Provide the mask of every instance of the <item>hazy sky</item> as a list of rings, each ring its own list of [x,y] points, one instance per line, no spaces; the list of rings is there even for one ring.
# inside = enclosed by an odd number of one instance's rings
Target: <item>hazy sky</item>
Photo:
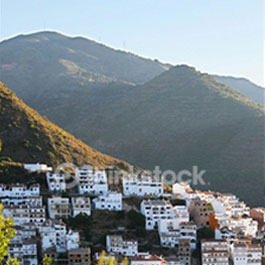
[[[18,34],[44,30],[55,30],[70,35],[81,35],[100,42],[112,47],[127,50],[145,57],[156,58],[164,62],[169,62],[174,64],[185,63],[194,66],[198,69],[205,72],[246,77],[260,84],[264,84],[263,52],[264,48],[264,8],[261,0],[93,0],[1,0],[1,17],[0,38],[5,39]]]

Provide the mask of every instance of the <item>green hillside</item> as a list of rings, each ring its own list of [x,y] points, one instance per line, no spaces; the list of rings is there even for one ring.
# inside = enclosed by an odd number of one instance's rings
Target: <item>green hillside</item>
[[[104,167],[111,166],[115,166],[119,168],[127,168],[127,163],[103,154],[89,147],[82,142],[76,139],[70,134],[61,129],[46,119],[42,117],[36,112],[26,105],[11,91],[4,85],[0,82],[0,137],[2,144],[2,150],[0,154],[3,157],[8,157],[14,161],[25,162],[44,162],[54,166],[64,162],[72,162],[78,165],[88,163],[94,166]]]
[[[205,181],[211,185],[196,188],[233,192],[252,205],[262,205],[264,169],[264,112],[262,107],[244,97],[243,86],[240,80],[233,80],[233,89],[217,81],[211,75],[203,74],[188,66],[178,66],[166,71],[170,66],[154,61],[141,58],[131,54],[111,49],[105,46],[83,38],[71,38],[52,32],[43,32],[14,38],[0,43],[0,77],[28,104],[42,114],[89,145],[96,149],[147,169],[153,169],[156,164],[163,169],[172,169],[178,171],[184,169],[191,170],[192,166],[197,165],[199,169],[206,170]],[[224,78],[224,82],[230,81]]]
[[[206,170],[205,181],[211,185],[194,187],[206,190],[211,189],[223,192],[233,192],[252,205],[263,204],[264,148],[264,116],[263,109],[234,90],[218,82],[209,75],[198,72],[193,68],[185,66],[177,66],[141,86],[117,85],[111,84],[86,91],[82,90],[76,91],[73,97],[69,91],[68,96],[53,99],[51,104],[47,103],[43,111],[55,120],[63,127],[70,131],[95,148],[117,157],[125,159],[131,163],[152,170],[156,164],[163,169],[171,169],[177,171],[184,169],[192,170],[192,166],[196,165],[202,170]]]

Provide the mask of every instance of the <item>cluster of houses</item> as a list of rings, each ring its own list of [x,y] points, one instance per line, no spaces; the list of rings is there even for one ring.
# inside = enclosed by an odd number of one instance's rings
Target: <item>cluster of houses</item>
[[[81,247],[80,242],[79,232],[70,230],[62,220],[82,214],[89,216],[94,210],[117,211],[127,210],[124,206],[124,198],[138,197],[142,200],[138,210],[145,218],[145,230],[157,231],[162,248],[171,249],[175,251],[175,256],[165,257],[139,251],[138,241],[134,239],[125,239],[121,233],[107,233],[105,249],[109,255],[117,257],[128,256],[131,265],[160,265],[164,264],[175,265],[195,264],[191,254],[200,246],[201,255],[200,260],[202,265],[218,264],[253,265],[261,264],[264,257],[264,238],[265,208],[255,208],[251,209],[234,195],[194,190],[186,183],[177,183],[173,185],[172,193],[165,195],[163,183],[150,177],[144,177],[128,176],[123,178],[120,190],[110,190],[107,175],[104,170],[94,170],[89,165],[78,168],[75,173],[76,183],[76,190],[71,197],[62,195],[69,189],[64,172],[52,172],[51,168],[45,165],[37,164],[25,165],[25,170],[46,172],[46,178],[49,195],[43,199],[39,184],[28,185],[16,184],[6,185],[0,183],[0,202],[4,205],[3,214],[12,218],[16,229],[16,236],[11,239],[9,250],[10,256],[17,258],[22,264],[33,265],[38,265],[38,257],[46,255],[52,258],[54,264],[68,264],[72,265],[91,264],[91,255],[89,247]],[[214,238],[199,240],[197,231],[201,228],[206,228],[214,231]],[[65,259],[59,259],[61,254]]]

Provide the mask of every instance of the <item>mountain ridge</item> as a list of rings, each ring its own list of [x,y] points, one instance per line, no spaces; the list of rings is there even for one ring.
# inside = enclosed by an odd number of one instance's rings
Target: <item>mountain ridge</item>
[[[15,161],[26,163],[44,162],[54,166],[64,162],[71,162],[80,165],[87,163],[92,165],[101,167],[116,166],[121,168],[125,168],[129,165],[127,163],[103,154],[89,147],[81,141],[76,139],[70,134],[64,131],[57,126],[41,116],[35,111],[26,105],[19,99],[16,97],[15,93],[8,89],[4,84],[0,82],[0,137],[2,144],[1,156],[8,157]]]
[[[238,92],[250,99],[256,102],[256,103],[264,105],[265,104],[264,99],[265,88],[254,83],[246,78],[242,77],[225,76],[217,75],[213,75],[214,78],[228,86],[235,88]]]
[[[106,107],[103,102],[98,102],[97,111],[100,115],[100,126],[93,122],[93,117],[88,118],[80,114],[79,120],[87,128],[93,127],[93,133],[86,133],[81,127],[73,132],[97,149],[119,157],[124,157],[131,163],[147,169],[153,169],[158,164],[162,170],[172,169],[176,172],[185,169],[189,170],[196,165],[207,171],[206,182],[212,185],[197,187],[206,190],[210,189],[234,193],[244,200],[253,205],[261,205],[263,196],[263,173],[264,109],[259,105],[243,96],[235,90],[215,80],[212,76],[198,72],[193,68],[185,66],[177,66],[162,74],[146,84],[129,89],[124,96],[118,97],[116,102],[112,100]],[[93,116],[91,109],[84,107],[83,111]],[[248,190],[249,184],[255,192]]]
[[[24,42],[8,45],[6,50],[0,43],[0,74],[25,102],[60,126],[96,149],[147,169],[152,169],[159,164],[162,170],[171,169],[177,172],[183,169],[191,169],[195,164],[206,171],[206,182],[212,185],[196,188],[218,190],[222,192],[232,192],[252,205],[261,205],[263,196],[262,192],[264,169],[264,109],[238,92],[215,79],[210,75],[202,73],[188,66],[175,66],[166,71],[152,61],[142,65],[142,61],[130,62],[130,55],[121,65],[116,53],[107,62],[109,67],[99,73],[97,69],[103,67],[108,53],[98,54],[86,44],[71,45],[66,41],[57,43],[51,42],[32,46]],[[145,82],[136,83],[122,80],[121,76],[127,74],[132,78],[141,79],[143,74],[128,68],[128,61],[138,69],[139,65],[149,74],[145,76]],[[73,52],[81,51],[82,56],[72,57]],[[97,65],[86,63],[95,61],[91,56],[99,59]],[[113,71],[120,76],[114,76]],[[149,63],[153,65],[150,70]]]

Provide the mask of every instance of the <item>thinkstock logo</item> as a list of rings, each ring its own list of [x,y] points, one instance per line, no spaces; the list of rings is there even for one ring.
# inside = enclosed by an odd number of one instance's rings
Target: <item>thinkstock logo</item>
[[[61,164],[56,168],[54,172],[56,175],[60,175],[63,174],[64,176],[64,178],[66,189],[70,190],[79,185],[78,168],[77,166],[71,163],[66,162],[66,163]]]
[[[177,172],[173,170],[169,169],[165,170],[161,170],[160,166],[155,166],[154,171],[148,170],[139,170],[132,166],[129,167],[128,171],[120,170],[112,170],[105,174],[104,170],[99,169],[98,167],[84,166],[80,168],[75,165],[71,163],[63,163],[58,166],[55,170],[54,174],[63,174],[64,176],[65,184],[67,189],[71,189],[74,188],[83,182],[85,183],[87,182],[91,185],[100,184],[105,178],[109,185],[120,185],[122,179],[136,177],[140,180],[146,181],[145,180],[157,182],[162,182],[166,185],[171,186],[176,183],[185,183],[193,185],[191,186],[202,185],[209,185],[209,183],[206,184],[204,177],[206,170],[199,169],[198,165],[194,165],[191,169],[183,169]]]
[[[199,170],[199,167],[197,166],[193,166],[191,170],[184,169],[176,173],[175,171],[171,170],[166,170],[162,172],[161,173],[163,182],[168,185],[172,185],[176,183],[183,183],[183,182],[194,185],[206,185],[205,181],[204,181],[203,177],[206,172],[206,170]],[[160,171],[159,167],[158,169],[155,169],[156,172],[156,170]]]

